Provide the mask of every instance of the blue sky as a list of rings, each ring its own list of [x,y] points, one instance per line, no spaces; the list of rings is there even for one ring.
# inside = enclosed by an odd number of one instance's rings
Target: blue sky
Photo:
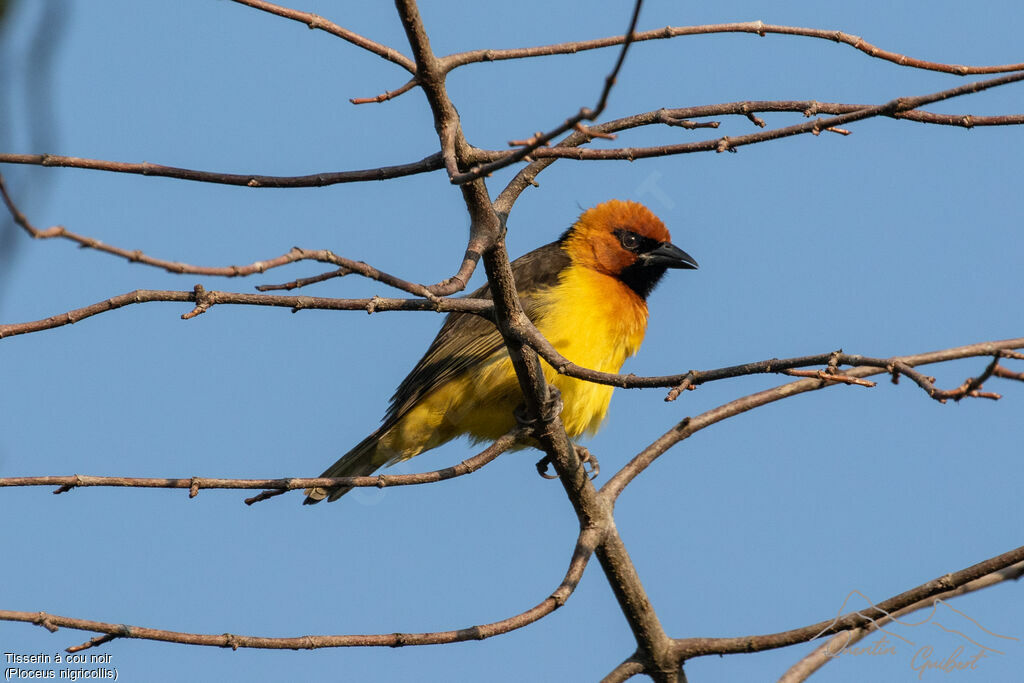
[[[660,374],[835,350],[886,357],[1020,335],[1024,129],[948,128],[883,119],[851,124],[852,135],[805,136],[739,150],[634,162],[557,162],[519,200],[508,223],[512,257],[555,239],[583,209],[613,197],[647,202],[702,269],[671,274],[650,298],[651,321],[644,347],[623,371]],[[0,492],[0,607],[185,631],[278,636],[444,630],[502,619],[542,601],[562,580],[577,524],[560,486],[536,477],[533,451],[509,454],[470,477],[432,486],[352,493],[338,504],[302,507],[297,493],[247,508],[244,493],[85,489],[53,497],[45,487]],[[775,632],[830,618],[854,589],[876,601],[1018,546],[1024,384],[992,381],[1003,400],[937,404],[908,381],[869,388],[837,387],[776,403],[707,429],[669,452],[626,490],[617,506],[616,522],[667,632],[674,636],[732,636]],[[186,322],[187,305],[157,303],[123,309],[59,329],[0,341],[0,476],[63,474],[257,477],[314,476],[377,426],[392,390],[416,361],[442,321],[432,313],[302,312],[221,306]],[[49,89],[55,123],[44,150],[33,146],[28,113],[12,95],[4,151],[52,153],[225,171],[287,175],[371,167],[416,160],[437,150],[428,108],[416,90],[387,104],[352,106],[347,98],[374,95],[405,83],[406,72],[327,34],[226,1],[141,2],[66,3]],[[468,222],[459,193],[439,172],[390,182],[292,190],[257,190],[78,170],[0,167],[29,217],[155,256],[204,265],[251,263],[299,247],[328,249],[418,282],[433,283],[454,273],[465,247]],[[533,626],[489,641],[425,648],[238,652],[122,639],[103,646],[123,680],[558,680],[597,680],[633,651],[632,637],[595,562],[566,606]],[[958,76],[898,68],[829,41],[743,34],[696,37],[639,44],[630,53],[604,119],[664,108],[762,98],[876,103],[960,85]],[[889,8],[797,2],[774,8],[747,2],[695,4],[650,1],[640,28],[750,20],[847,31],[886,48],[924,59],[977,65],[1020,62],[1020,3],[893,3]],[[449,88],[471,143],[497,150],[593,104],[617,53],[608,49],[555,58],[469,66],[450,75]],[[242,280],[176,276],[61,243],[22,238],[2,267],[0,321],[35,320],[139,288],[243,290],[321,272],[308,264]],[[425,3],[422,12],[437,54],[613,35],[626,27],[629,3],[524,3]],[[602,462],[602,480],[682,418],[779,383],[780,376],[717,382],[665,404],[663,390],[617,391],[603,430],[587,443]],[[821,671],[816,681],[917,680],[909,659],[918,646],[950,651],[956,642],[920,627],[896,656],[844,658]],[[812,647],[694,661],[685,668],[691,682],[775,679]],[[305,0],[300,7],[408,53],[394,9]],[[1016,583],[951,602],[989,631],[1024,640]],[[57,653],[91,634],[0,622],[0,651]],[[620,144],[659,144],[754,132],[749,120],[732,117],[717,132],[654,128],[622,134]],[[1021,113],[1021,85],[930,106],[945,113]],[[24,44],[40,5],[25,1],[3,37],[9,87],[24,75]],[[1014,681],[1024,657],[1019,639],[971,670],[948,675],[974,681]],[[460,440],[391,470],[411,473],[448,466],[476,452]],[[309,288],[307,294],[347,297],[393,294],[382,285],[350,277]],[[985,367],[977,358],[926,370],[948,388]],[[762,115],[772,127],[800,122],[800,114]],[[511,176],[511,170],[488,179],[493,197]]]

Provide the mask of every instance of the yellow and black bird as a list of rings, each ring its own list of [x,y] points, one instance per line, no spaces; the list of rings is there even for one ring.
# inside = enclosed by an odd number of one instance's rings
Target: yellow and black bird
[[[669,268],[697,269],[696,260],[670,242],[670,233],[652,212],[637,202],[611,200],[585,211],[560,238],[517,259],[511,264],[521,304],[531,321],[562,355],[580,366],[612,373],[618,372],[626,358],[636,353],[645,335],[648,313],[646,298]],[[321,477],[365,476],[386,465],[405,460],[465,434],[475,441],[495,440],[515,426],[514,410],[522,401],[521,391],[502,338],[492,322],[469,313],[450,313],[426,353],[396,390],[381,426],[326,470]],[[563,403],[561,417],[568,436],[596,432],[607,411],[613,388],[561,375],[542,360],[546,381],[560,390]],[[307,489],[306,504],[339,499],[349,487]],[[469,296],[490,299],[487,284]]]

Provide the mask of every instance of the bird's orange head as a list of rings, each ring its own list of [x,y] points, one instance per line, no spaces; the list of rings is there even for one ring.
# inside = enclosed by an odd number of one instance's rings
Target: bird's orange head
[[[571,227],[560,238],[563,250],[568,254],[573,264],[589,268],[621,280],[642,297],[646,297],[669,268],[695,269],[699,266],[693,257],[671,243],[670,233],[659,218],[643,205],[632,201],[610,200],[585,211]]]

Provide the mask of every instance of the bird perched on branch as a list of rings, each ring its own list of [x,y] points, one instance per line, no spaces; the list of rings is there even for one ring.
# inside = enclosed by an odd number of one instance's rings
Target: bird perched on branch
[[[648,315],[646,298],[669,268],[697,269],[696,260],[670,242],[670,233],[652,212],[637,202],[611,200],[585,211],[560,238],[517,259],[511,264],[521,304],[528,317],[561,354],[579,366],[617,374],[626,358],[636,353],[644,337]],[[490,320],[468,313],[450,313],[422,359],[397,388],[381,426],[326,470],[321,477],[365,476],[386,465],[411,458],[463,434],[476,441],[495,440],[515,427],[514,411],[522,402],[521,390],[501,335]],[[561,419],[570,438],[596,431],[606,414],[613,388],[565,376],[542,361],[546,380],[560,391],[563,403]],[[306,504],[339,499],[349,487],[307,489]],[[488,284],[469,295],[475,298],[492,298]]]

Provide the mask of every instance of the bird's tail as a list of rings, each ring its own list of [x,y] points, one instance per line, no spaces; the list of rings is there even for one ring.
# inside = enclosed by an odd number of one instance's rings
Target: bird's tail
[[[379,429],[358,444],[338,460],[319,476],[324,477],[368,476],[384,465],[387,458],[382,461],[378,457],[378,445],[383,429]],[[310,488],[305,490],[306,497],[303,504],[308,505],[318,503],[326,497],[330,503],[336,500],[349,491],[352,487],[341,486],[332,488]]]

